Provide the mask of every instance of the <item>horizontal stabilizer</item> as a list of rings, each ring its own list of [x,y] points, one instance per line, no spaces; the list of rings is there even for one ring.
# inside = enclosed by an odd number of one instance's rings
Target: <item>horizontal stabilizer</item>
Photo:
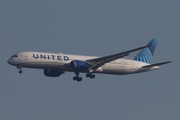
[[[170,63],[173,61],[168,61],[166,62],[157,63],[145,66],[141,67],[144,68],[151,67],[158,66]]]

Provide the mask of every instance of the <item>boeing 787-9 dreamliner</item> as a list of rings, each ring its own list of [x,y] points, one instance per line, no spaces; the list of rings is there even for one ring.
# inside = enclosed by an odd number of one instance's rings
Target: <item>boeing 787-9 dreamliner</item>
[[[56,53],[34,52],[23,52],[15,54],[9,58],[8,63],[11,65],[15,66],[19,69],[19,73],[23,73],[22,68],[30,68],[43,69],[44,73],[45,76],[50,77],[58,77],[66,72],[74,72],[76,76],[72,78],[74,79],[72,80],[79,81],[77,82],[82,81],[82,77],[79,76],[80,73],[86,73],[86,77],[91,78],[95,78],[95,73],[109,74],[120,75],[131,74],[145,72],[155,70],[159,68],[159,65],[170,63],[171,61],[164,62],[152,64],[150,64],[157,44],[158,40],[157,38],[153,38],[146,46],[138,47],[138,48],[119,53],[106,56],[103,57],[91,56],[73,55],[60,53]],[[141,50],[135,57],[134,59],[126,59],[124,58],[133,52],[137,51]]]

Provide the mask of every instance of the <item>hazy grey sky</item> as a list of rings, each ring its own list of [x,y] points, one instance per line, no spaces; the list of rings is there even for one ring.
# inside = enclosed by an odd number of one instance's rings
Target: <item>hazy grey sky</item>
[[[145,0],[123,0],[119,1],[105,0],[55,0],[51,1],[47,0],[33,0],[29,1],[21,0],[2,0],[0,3],[0,52],[1,59],[0,66],[0,120],[82,120],[178,120],[180,117],[180,88],[179,65],[180,25],[180,1],[176,0],[153,0],[149,1]],[[42,70],[29,69],[25,69],[22,75],[18,75],[18,70],[14,67],[7,64],[7,60],[12,54],[23,51],[33,51],[56,52],[75,54],[104,56],[138,47],[147,44],[154,36],[160,39],[153,59],[153,63],[169,60],[173,60],[173,63],[163,66],[159,70],[145,73],[125,76],[107,75],[96,74],[96,78],[92,80],[86,78],[84,73],[80,75],[84,78],[82,82],[76,82],[72,80],[74,73],[67,73],[58,78],[48,78],[44,76]],[[131,54],[128,58],[133,58],[135,54]]]

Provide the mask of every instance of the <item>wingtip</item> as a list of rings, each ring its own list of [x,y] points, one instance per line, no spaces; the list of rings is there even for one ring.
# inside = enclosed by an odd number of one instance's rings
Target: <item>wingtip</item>
[[[168,61],[168,63],[172,63],[174,61]]]

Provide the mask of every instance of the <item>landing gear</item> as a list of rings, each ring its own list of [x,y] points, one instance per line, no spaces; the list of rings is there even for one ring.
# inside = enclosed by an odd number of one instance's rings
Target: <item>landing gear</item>
[[[73,77],[73,81],[74,80],[79,82],[82,81],[82,77],[78,77],[77,76]]]
[[[17,67],[19,70],[19,74],[21,74],[23,72],[21,66],[17,66]]]
[[[74,79],[72,80],[78,81],[78,82],[82,81],[82,77],[79,77],[79,72],[75,72],[76,76],[72,78]]]
[[[82,77],[79,77],[79,72],[75,72],[76,76],[73,77],[74,82],[75,81],[79,81],[78,82],[82,81]],[[95,75],[91,73],[90,73],[86,74],[87,79],[88,78],[92,78],[90,79],[95,78]]]
[[[21,70],[19,70],[19,74],[20,74],[24,71]]]
[[[90,73],[86,74],[87,79],[88,77],[92,79],[93,78],[95,78],[95,75]]]

